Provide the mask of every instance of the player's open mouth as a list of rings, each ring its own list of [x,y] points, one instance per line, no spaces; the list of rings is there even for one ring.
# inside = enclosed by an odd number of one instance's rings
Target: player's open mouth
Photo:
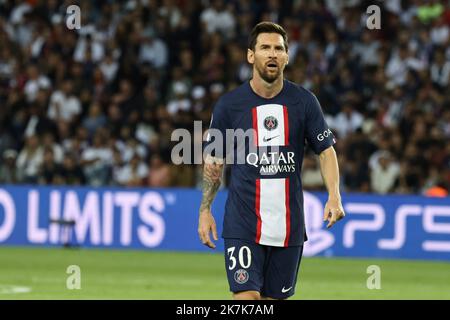
[[[275,63],[269,63],[266,65],[268,69],[275,69],[279,66]]]

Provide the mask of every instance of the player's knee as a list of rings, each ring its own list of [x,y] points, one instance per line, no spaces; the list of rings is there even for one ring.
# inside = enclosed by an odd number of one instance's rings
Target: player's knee
[[[236,300],[260,300],[261,298],[260,293],[256,291],[241,291],[243,292],[238,292],[233,294],[233,299]]]

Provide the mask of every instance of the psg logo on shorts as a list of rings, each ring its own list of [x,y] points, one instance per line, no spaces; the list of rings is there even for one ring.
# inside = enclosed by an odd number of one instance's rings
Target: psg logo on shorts
[[[264,125],[266,129],[270,131],[276,129],[278,125],[278,121],[275,117],[271,116],[269,116],[264,119]]]
[[[249,278],[249,275],[247,271],[243,269],[239,269],[235,272],[234,277],[235,281],[240,284],[243,284],[247,282]]]

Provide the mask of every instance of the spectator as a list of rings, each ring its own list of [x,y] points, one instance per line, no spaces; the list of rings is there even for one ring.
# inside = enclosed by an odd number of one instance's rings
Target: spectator
[[[33,102],[36,98],[37,94],[40,89],[50,89],[51,83],[48,77],[40,73],[38,67],[35,65],[30,65],[28,68],[28,80],[25,84],[24,91],[28,102]]]
[[[212,4],[211,7],[205,9],[201,14],[200,19],[209,34],[219,31],[227,38],[232,38],[234,35],[234,31],[236,23],[235,19],[233,14],[231,5],[226,5],[223,0],[212,0]]]
[[[304,159],[302,170],[302,183],[306,190],[319,190],[324,187],[321,171],[316,158],[307,155]]]
[[[131,161],[131,160],[136,153],[141,159],[145,159],[147,156],[147,151],[146,147],[142,144],[134,137],[130,137],[127,139],[125,144],[121,144],[119,148],[121,151],[122,157],[125,162]]]
[[[362,126],[363,122],[363,117],[359,112],[355,111],[351,104],[345,103],[343,107],[341,112],[337,114],[334,120],[329,124],[332,128],[336,130],[339,138],[344,138],[350,133],[352,133]]]
[[[181,165],[171,165],[170,172],[170,182],[171,186],[178,187],[194,187],[195,185],[195,174],[194,169],[192,165],[183,164]]]
[[[0,183],[5,184],[14,184],[18,182],[16,165],[16,161],[17,153],[14,149],[8,149],[3,152],[2,157],[3,155],[3,160],[0,164]]]
[[[73,94],[73,81],[66,79],[63,83],[60,90],[55,91],[50,98],[50,102],[48,110],[48,117],[56,121],[62,121],[70,123],[81,113],[81,104],[79,98]]]
[[[415,57],[406,44],[401,44],[398,49],[398,52],[391,57],[387,64],[386,70],[386,74],[390,79],[392,81],[392,85],[404,85],[406,81],[406,76],[409,69],[417,71],[423,70],[425,66],[424,63]]]
[[[370,192],[369,178],[367,174],[367,165],[363,163],[357,161],[353,159],[346,159],[344,163],[346,164],[342,166],[342,174],[341,172],[344,188],[348,192]]]
[[[387,152],[385,152],[379,156],[377,164],[372,168],[371,175],[371,187],[374,192],[382,194],[388,193],[392,190],[399,175],[400,170],[399,165],[392,160],[392,156]]]
[[[39,138],[36,136],[30,136],[26,138],[26,139],[24,148],[20,152],[16,162],[18,181],[24,183],[30,184],[37,183],[38,179],[39,169],[43,161],[43,152],[42,147],[39,146]]]
[[[42,135],[46,132],[52,132],[54,135],[57,131],[56,123],[47,117],[46,112],[47,107],[39,104],[36,102],[30,105],[28,109],[28,113],[29,117],[24,130],[24,136]]]
[[[81,158],[81,164],[86,181],[90,185],[95,186],[108,185],[110,177],[110,167],[112,163],[112,151],[106,146],[104,137],[99,129],[95,134],[93,138],[93,142],[91,146],[87,147],[83,152]]]
[[[430,73],[431,71],[431,81],[438,86],[443,90],[449,86],[450,82],[450,59],[446,59],[444,50],[441,48],[435,52],[435,57],[434,61],[431,66]]]
[[[89,137],[92,137],[97,130],[97,129],[102,127],[107,124],[107,120],[106,118],[102,112],[101,107],[98,103],[94,103],[90,106],[89,110],[88,115],[83,121],[83,127],[87,129]]]
[[[78,62],[86,62],[91,58],[94,63],[100,62],[104,55],[104,48],[101,42],[97,40],[94,40],[91,34],[87,34],[79,37],[75,50],[74,55],[74,60]]]
[[[65,153],[61,169],[61,175],[64,179],[64,183],[68,185],[82,185],[86,183],[85,177],[81,167],[77,164],[75,156],[71,153]]]
[[[170,167],[168,164],[164,163],[160,155],[155,154],[151,157],[150,162],[149,173],[147,179],[147,185],[151,187],[169,187],[171,183],[170,178]]]
[[[42,139],[42,146],[45,150],[46,147],[52,151],[52,157],[53,161],[57,164],[61,164],[63,160],[63,156],[64,152],[62,147],[57,143],[55,142],[55,138],[53,134],[51,132],[47,132],[43,134]]]
[[[161,69],[165,67],[167,63],[168,57],[168,52],[167,47],[164,41],[156,37],[154,30],[149,29],[143,34],[141,39],[142,43],[140,47],[139,56],[139,61],[142,63],[149,62],[155,69]]]
[[[104,58],[100,64],[99,66],[102,73],[107,83],[109,83],[115,80],[119,65],[114,59],[111,52],[107,52]]]
[[[174,99],[169,101],[167,105],[167,110],[169,114],[174,115],[180,111],[190,111],[191,107],[191,102],[189,98],[187,96],[188,90],[187,86],[183,83],[180,82],[175,84],[173,90],[175,95]]]
[[[145,179],[148,175],[148,169],[146,165],[141,160],[140,156],[135,153],[131,158],[129,162],[124,166],[121,169],[117,174],[117,183],[124,186],[132,187],[143,186]]]
[[[45,147],[43,153],[43,161],[39,170],[39,174],[38,183],[43,185],[54,184],[61,184],[63,180],[61,169],[60,165],[56,161],[54,156],[54,152],[52,147]]]

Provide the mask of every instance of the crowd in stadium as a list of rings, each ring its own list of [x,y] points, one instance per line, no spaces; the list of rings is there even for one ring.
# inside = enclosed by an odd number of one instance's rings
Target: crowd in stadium
[[[281,24],[288,32],[290,61],[284,77],[312,91],[318,97],[329,124],[336,136],[343,191],[385,193],[424,193],[436,189],[445,195],[450,190],[450,5],[448,0],[398,0],[379,2],[381,9],[381,29],[367,29],[367,8],[372,2],[353,0],[342,1],[212,0],[208,1],[166,0],[92,1],[31,0],[27,1],[0,1],[0,183],[139,186],[160,187],[173,186],[188,187],[200,185],[201,165],[174,165],[171,160],[171,133],[176,128],[193,129],[193,120],[202,120],[204,129],[208,127],[214,102],[225,92],[239,85],[251,77],[251,66],[246,62],[247,38],[255,23],[265,20]],[[308,190],[324,190],[317,158],[308,150],[302,173],[304,187]],[[66,7],[77,3],[81,9],[81,29],[69,30],[66,25]]]

